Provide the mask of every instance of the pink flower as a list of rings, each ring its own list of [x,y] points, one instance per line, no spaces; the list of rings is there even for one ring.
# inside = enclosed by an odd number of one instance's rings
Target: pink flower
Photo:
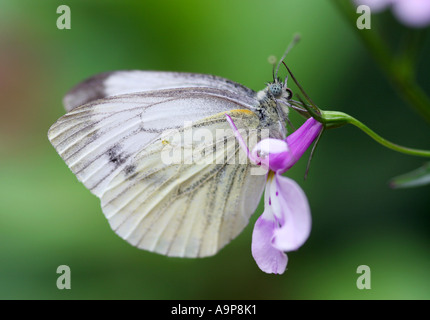
[[[368,5],[373,12],[379,12],[391,6],[394,13],[397,18],[404,24],[410,27],[421,28],[428,26],[430,23],[430,0],[355,0],[356,5]]]
[[[265,208],[263,213],[258,219],[255,224],[252,237],[252,254],[257,264],[261,270],[267,273],[281,274],[285,271],[288,260],[287,256],[284,252],[297,250],[307,239],[311,230],[311,217],[309,205],[305,194],[298,184],[293,180],[270,171],[267,180],[264,197],[265,201]]]
[[[270,170],[268,173],[264,197],[265,201],[265,208],[263,213],[258,219],[254,227],[252,239],[252,254],[257,264],[261,270],[267,273],[281,274],[285,271],[288,259],[284,252],[293,251],[302,246],[309,236],[311,229],[311,217],[309,205],[305,194],[296,182],[281,175],[294,165],[316,138],[322,130],[322,125],[311,117],[297,130],[284,140],[274,139],[264,139],[257,144],[251,153],[247,152],[250,159]],[[227,114],[227,119],[235,132],[237,132],[236,136],[243,147],[243,141],[230,117]]]

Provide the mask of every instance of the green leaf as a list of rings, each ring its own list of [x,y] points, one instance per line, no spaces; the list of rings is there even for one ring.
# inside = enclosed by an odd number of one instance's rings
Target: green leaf
[[[426,164],[419,168],[413,171],[397,177],[393,178],[390,182],[390,186],[393,188],[402,188],[417,187],[426,185],[430,184],[430,163],[426,163]]]

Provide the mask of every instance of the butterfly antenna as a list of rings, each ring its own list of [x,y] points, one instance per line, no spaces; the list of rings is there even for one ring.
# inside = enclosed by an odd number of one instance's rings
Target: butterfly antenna
[[[302,93],[308,101],[312,107],[315,112],[319,115],[321,115],[319,109],[312,100],[307,94],[304,90],[303,88],[297,80],[290,69],[284,61],[282,61],[282,62],[291,76],[293,80]],[[303,104],[303,101],[302,102]]]
[[[311,161],[312,159],[317,146],[324,131],[324,130],[325,129],[321,130],[312,148],[311,153],[309,157],[305,173],[304,179],[306,180],[309,172]]]
[[[273,82],[275,82],[275,64],[273,64],[272,72]]]
[[[275,82],[275,66],[277,62],[276,56],[272,55],[268,57],[268,61],[272,66],[272,74],[273,82]]]
[[[291,42],[288,46],[285,52],[282,57],[277,66],[276,71],[274,76],[277,78],[278,72],[281,64],[284,60],[289,52],[300,40],[300,36],[299,34],[295,34],[292,41]]]

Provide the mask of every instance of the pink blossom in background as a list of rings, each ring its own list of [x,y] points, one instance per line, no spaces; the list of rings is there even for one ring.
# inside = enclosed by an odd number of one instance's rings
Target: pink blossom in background
[[[394,14],[402,23],[410,27],[421,28],[425,27],[430,25],[430,0],[355,0],[354,2],[358,5],[366,5],[371,8],[372,12],[376,13],[381,11],[389,7],[391,7]]]

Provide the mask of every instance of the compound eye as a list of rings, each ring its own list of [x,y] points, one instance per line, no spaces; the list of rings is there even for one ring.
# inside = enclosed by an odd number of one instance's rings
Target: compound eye
[[[271,84],[269,88],[269,89],[271,93],[274,97],[280,97],[282,93],[282,86],[280,84],[274,83],[276,84]]]
[[[288,88],[286,88],[286,97],[284,97],[288,100],[289,100],[291,99],[293,95],[292,91]]]

